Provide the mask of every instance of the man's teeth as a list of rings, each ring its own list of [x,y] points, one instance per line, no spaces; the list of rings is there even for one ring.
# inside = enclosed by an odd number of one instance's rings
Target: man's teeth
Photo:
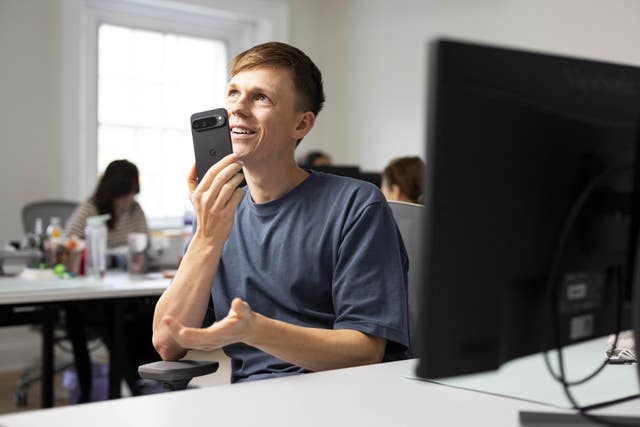
[[[232,131],[233,133],[246,134],[250,134],[254,133],[254,132],[248,129],[242,128],[233,128]]]

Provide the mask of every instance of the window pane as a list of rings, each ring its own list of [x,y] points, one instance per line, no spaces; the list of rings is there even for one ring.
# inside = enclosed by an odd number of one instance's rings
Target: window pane
[[[112,160],[126,158],[139,167],[141,191],[138,200],[149,218],[181,217],[189,206],[185,178],[194,159],[190,131],[189,118],[192,113],[222,106],[224,101],[227,55],[223,41],[202,39],[174,34],[133,29],[104,24],[99,27],[98,50],[98,173],[102,172]]]

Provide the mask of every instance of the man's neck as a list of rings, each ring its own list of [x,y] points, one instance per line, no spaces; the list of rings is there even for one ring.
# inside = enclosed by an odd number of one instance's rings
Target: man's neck
[[[253,201],[258,204],[266,203],[277,199],[283,196],[301,183],[308,177],[309,173],[299,168],[293,159],[292,159],[275,164],[272,162],[265,162],[260,165],[245,165],[244,172],[245,178]],[[268,166],[262,165],[268,164]]]

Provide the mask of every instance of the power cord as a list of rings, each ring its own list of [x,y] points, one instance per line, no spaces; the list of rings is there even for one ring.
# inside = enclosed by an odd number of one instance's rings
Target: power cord
[[[546,349],[543,347],[543,352],[545,363],[550,374],[555,380],[561,383],[566,397],[574,408],[584,418],[601,425],[620,427],[630,427],[638,424],[631,424],[615,422],[605,418],[587,413],[587,408],[579,406],[569,387],[585,383],[600,373],[608,363],[610,356],[608,355],[603,363],[593,372],[580,380],[567,381],[559,329],[558,288],[558,277],[560,273],[561,258],[571,230],[576,220],[592,193],[597,189],[613,175],[626,171],[633,170],[632,165],[619,165],[606,170],[591,181],[572,205],[562,227],[554,252],[546,289],[546,302],[550,305],[553,336],[558,358],[559,375],[553,370]],[[622,298],[623,294],[621,273],[617,268],[614,273],[617,284],[617,311],[615,331],[614,348],[617,344],[621,323],[622,311]]]

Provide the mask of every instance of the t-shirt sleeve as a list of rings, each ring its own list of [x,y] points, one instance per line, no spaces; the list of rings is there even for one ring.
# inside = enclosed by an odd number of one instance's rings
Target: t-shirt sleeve
[[[149,231],[146,216],[141,206],[136,202],[135,205],[134,216],[133,214],[132,222],[136,228],[136,232],[140,232],[149,235]]]
[[[344,228],[333,279],[332,289],[333,301],[337,316],[333,329],[352,329],[387,339],[387,355],[405,352],[409,345],[407,295],[407,282],[408,261],[406,252],[391,212],[385,201],[376,201],[367,206]]]

